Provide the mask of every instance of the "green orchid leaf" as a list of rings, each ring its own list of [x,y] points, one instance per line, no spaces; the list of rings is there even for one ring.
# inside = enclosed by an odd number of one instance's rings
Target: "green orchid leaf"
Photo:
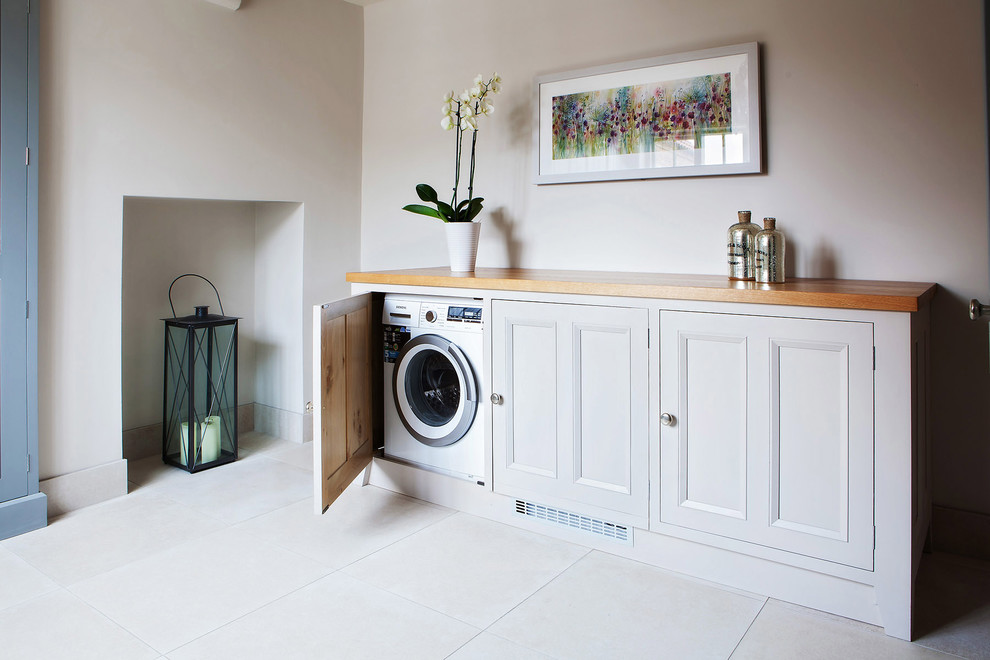
[[[456,222],[469,222],[480,210],[480,205],[484,198],[478,197],[467,200],[464,200],[458,204]],[[474,210],[476,205],[478,206],[478,210]]]
[[[403,210],[440,219],[445,221],[447,221],[441,213],[437,210],[424,205],[412,204],[403,207]]]
[[[438,201],[438,194],[432,187],[427,184],[418,184],[416,187],[417,194],[422,201],[428,202],[436,204]]]
[[[448,204],[439,200],[435,202],[440,213],[450,221],[454,221],[456,217],[456,213],[454,209]]]
[[[479,214],[483,207],[482,202],[484,198],[474,198],[469,206],[467,210],[467,221],[471,221]]]

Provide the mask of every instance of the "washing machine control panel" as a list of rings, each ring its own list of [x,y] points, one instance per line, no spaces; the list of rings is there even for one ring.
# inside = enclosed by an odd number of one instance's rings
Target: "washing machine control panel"
[[[384,352],[383,357],[385,363],[394,363],[405,344],[410,340],[411,334],[409,326],[387,325],[383,325],[383,336]]]
[[[443,304],[423,302],[420,309],[419,322],[419,328],[458,330],[480,330],[482,319],[482,308],[470,306]]]

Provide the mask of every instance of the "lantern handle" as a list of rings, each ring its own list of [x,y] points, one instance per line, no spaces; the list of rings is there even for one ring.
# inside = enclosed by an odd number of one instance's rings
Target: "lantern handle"
[[[171,310],[174,318],[176,317],[174,306],[172,302],[171,295],[172,288],[177,281],[182,278],[191,276],[193,277],[197,277],[207,282],[213,289],[217,297],[219,306],[220,308],[221,316],[225,315],[224,312],[220,295],[218,291],[211,281],[203,276],[193,273],[188,273],[179,276],[174,279],[170,285],[168,295]]]

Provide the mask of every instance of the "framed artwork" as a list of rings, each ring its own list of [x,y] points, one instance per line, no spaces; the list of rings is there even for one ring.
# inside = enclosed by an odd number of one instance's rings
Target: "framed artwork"
[[[762,173],[762,155],[758,43],[752,43],[709,49],[543,76],[536,80],[538,102],[535,184],[546,184],[591,181]]]

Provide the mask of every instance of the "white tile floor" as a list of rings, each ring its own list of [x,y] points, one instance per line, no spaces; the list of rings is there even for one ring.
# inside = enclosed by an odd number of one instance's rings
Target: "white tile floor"
[[[312,515],[311,448],[249,433],[242,438],[240,461],[195,475],[162,465],[157,457],[130,463],[131,495],[53,519],[47,528],[0,543],[0,658],[196,659],[383,658],[523,658],[990,658],[990,569],[986,564],[937,557],[926,559],[918,589],[930,599],[919,644],[890,639],[873,627],[757,596],[731,591],[597,551],[421,502],[370,486],[350,488],[324,517]]]

